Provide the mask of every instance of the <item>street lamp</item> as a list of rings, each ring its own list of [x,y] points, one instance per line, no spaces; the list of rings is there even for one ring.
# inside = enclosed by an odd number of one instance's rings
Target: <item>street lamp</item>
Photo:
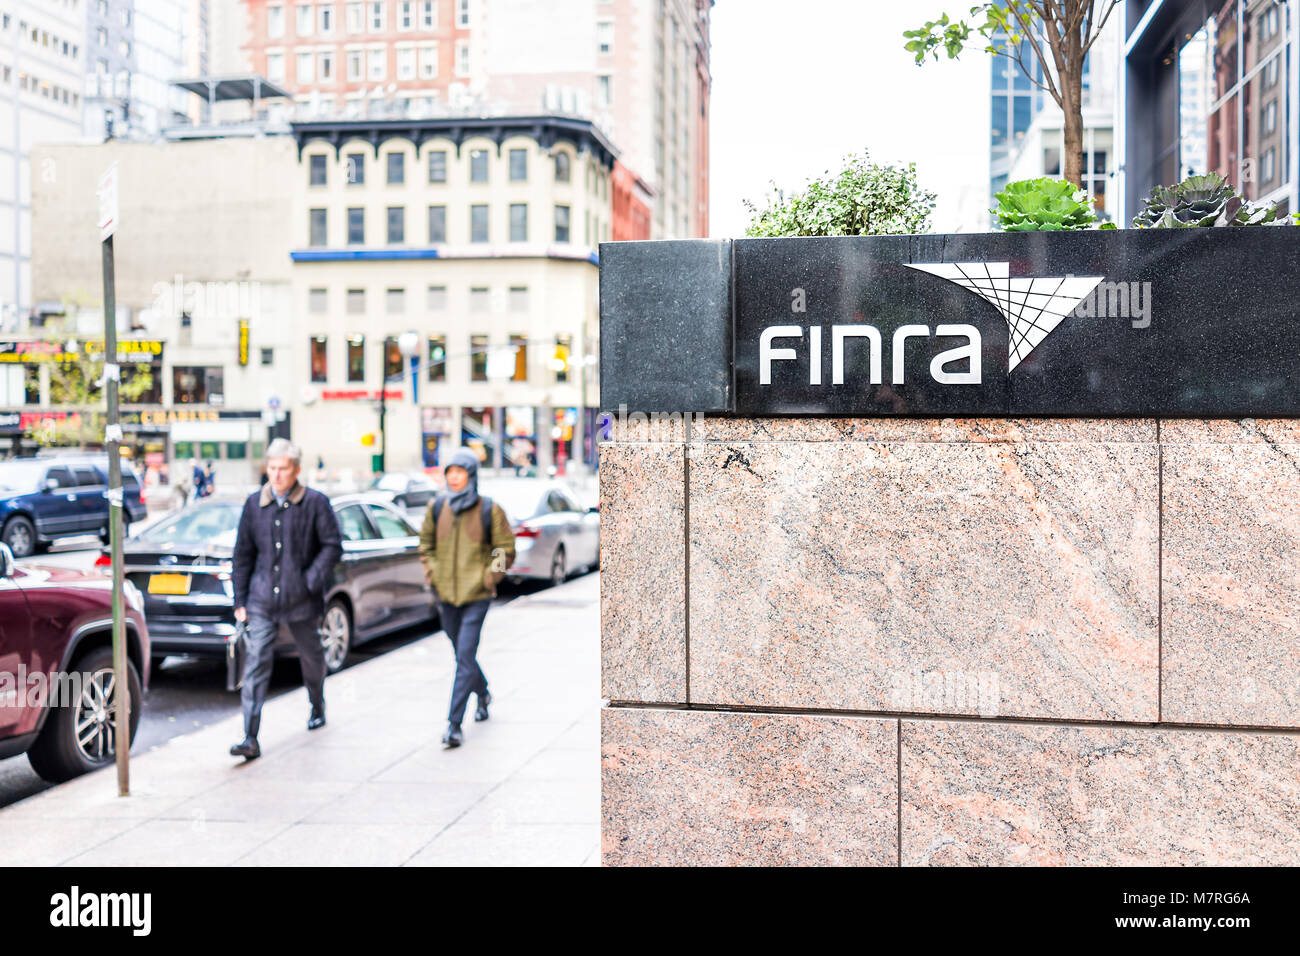
[[[381,381],[379,413],[380,448],[378,456],[379,474],[386,472],[386,399],[387,385],[390,380],[387,374],[387,351],[388,343],[386,340],[383,344],[384,353],[381,359]],[[410,360],[418,354],[420,339],[419,333],[408,331],[397,337],[397,344],[399,351],[403,358],[403,370],[393,379],[400,381]],[[418,376],[413,376],[413,401],[418,401],[415,395],[415,386]]]

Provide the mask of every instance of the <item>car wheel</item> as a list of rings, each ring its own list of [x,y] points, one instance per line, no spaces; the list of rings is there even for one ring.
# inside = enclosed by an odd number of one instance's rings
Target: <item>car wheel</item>
[[[564,545],[558,545],[552,557],[550,578],[552,586],[557,586],[564,583],[567,578],[567,571],[565,559]]]
[[[29,556],[37,552],[39,548],[34,526],[29,519],[21,515],[15,515],[5,524],[1,538],[9,547],[15,557],[20,558]]]
[[[327,673],[334,674],[342,668],[350,651],[352,636],[352,620],[350,612],[344,602],[334,598],[328,605],[325,612],[321,630],[323,647],[325,651],[325,664]]]
[[[116,711],[115,675],[112,668],[112,649],[103,646],[91,652],[74,664],[69,673],[79,675],[80,680],[68,682],[78,693],[74,700],[53,702],[63,704],[51,709],[42,732],[28,753],[29,761],[38,775],[51,782],[61,782],[114,762],[115,755]],[[142,709],[142,694],[139,676],[133,663],[127,661],[130,704],[130,739],[134,740]]]

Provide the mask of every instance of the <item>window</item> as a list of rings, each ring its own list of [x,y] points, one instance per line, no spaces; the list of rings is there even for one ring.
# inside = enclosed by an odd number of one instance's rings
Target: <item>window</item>
[[[383,32],[385,28],[386,17],[385,4],[384,0],[372,0],[369,5],[370,12],[369,23],[370,32],[374,33]]]
[[[347,382],[365,382],[364,335],[349,335],[347,349]]]
[[[518,182],[527,180],[527,149],[510,149],[509,154],[509,180]]]
[[[349,50],[346,54],[346,73],[348,81],[354,82],[362,80],[363,66],[363,53],[359,50]]]
[[[365,240],[364,231],[364,207],[349,207],[347,211],[347,244],[352,245],[364,244]]]
[[[1260,180],[1262,185],[1267,185],[1272,183],[1275,175],[1276,153],[1275,147],[1269,147],[1265,152],[1262,158]]]
[[[327,288],[317,287],[309,289],[308,302],[309,312],[313,314],[323,314],[327,312],[328,301]]]
[[[309,226],[309,246],[320,247],[328,244],[327,233],[327,210],[323,208],[313,208],[309,210],[310,215]]]
[[[364,184],[365,180],[365,158],[363,153],[352,153],[347,155],[347,182],[350,184]]]
[[[404,243],[404,206],[389,206],[387,210],[387,243],[391,245]]]
[[[262,348],[260,351],[260,364],[264,367],[272,367],[274,364],[274,350],[270,348]]]
[[[351,288],[346,291],[346,310],[348,314],[365,314],[365,296],[364,289]]]
[[[438,335],[428,337],[428,348],[427,373],[429,382],[442,382],[446,380],[446,355],[445,336]]]
[[[313,31],[314,22],[313,10],[310,5],[299,5],[296,11],[297,15],[296,30],[296,34],[301,37],[311,35]]]
[[[1277,112],[1277,100],[1272,100],[1266,106],[1264,112],[1263,133],[1270,134],[1276,130]]]
[[[364,511],[360,504],[352,504],[339,509],[337,514],[341,537],[349,541],[372,540],[377,538],[377,534],[366,518]]]
[[[406,310],[405,299],[405,288],[390,288],[386,290],[386,312],[391,315],[397,315],[404,314]]]
[[[510,242],[527,242],[527,204],[519,203],[510,205],[509,209],[510,215]]]
[[[564,359],[562,364],[557,361],[555,373],[555,382],[560,383],[565,383],[569,381],[569,369],[572,359],[572,335],[556,335],[556,351],[557,359]]]
[[[612,76],[608,75],[599,75],[597,78],[597,105],[601,107],[608,107],[612,106]]]
[[[470,181],[474,183],[486,183],[488,179],[488,151],[484,149],[470,150]]]
[[[475,204],[470,207],[471,217],[471,231],[470,242],[475,243],[485,243],[489,241],[488,218],[488,206],[484,204]]]
[[[428,210],[428,243],[446,243],[446,205],[429,205]]]
[[[383,372],[384,382],[400,379],[403,374],[403,359],[397,339],[391,336],[384,339],[383,347]]]
[[[435,150],[428,153],[428,177],[430,183],[445,183],[447,179],[447,153],[443,150]]]
[[[396,57],[397,79],[402,80],[414,79],[416,68],[415,64],[416,50],[412,48],[401,48],[396,51]]]
[[[327,157],[322,154],[309,156],[309,184],[312,186],[323,186],[327,184]]]
[[[268,79],[277,82],[283,82],[285,78],[285,59],[283,53],[268,53],[267,58],[267,73]]]
[[[447,306],[447,291],[445,286],[437,286],[431,285],[427,287],[426,298],[426,309],[429,311],[445,311]]]
[[[567,183],[571,181],[571,160],[568,154],[564,152],[559,152],[554,156],[555,181]]]
[[[436,0],[421,0],[421,25],[423,29],[428,30],[435,28],[437,23],[437,7]]]
[[[472,313],[481,314],[489,311],[490,299],[490,290],[486,287],[474,287],[470,289],[470,310]]]
[[[95,470],[89,467],[80,466],[73,468],[74,481],[76,486],[81,487],[92,487],[107,484],[99,476]]]
[[[319,6],[319,32],[323,35],[328,35],[332,34],[334,25],[333,18],[333,3],[327,3]]]
[[[285,29],[284,8],[281,6],[267,6],[267,34],[268,38],[278,38],[284,35]],[[104,42],[101,38],[101,43]]]
[[[415,0],[400,0],[397,4],[397,29],[402,32],[409,32],[414,28],[415,22]]]
[[[387,49],[383,47],[375,47],[367,51],[368,76],[369,80],[382,80],[386,77],[387,61]]]
[[[471,381],[482,382],[487,381],[487,361],[488,337],[484,335],[472,335],[470,339],[471,363]]]
[[[347,32],[353,34],[362,32],[364,25],[364,7],[363,3],[356,2],[352,3],[348,3],[346,9],[346,28]]]
[[[334,53],[329,51],[324,51],[319,54],[319,79],[323,82],[331,81],[334,79],[333,66]]]
[[[461,27],[468,27],[470,24],[470,0],[457,0],[458,4],[458,25]]]
[[[173,401],[177,404],[206,404],[219,405],[224,404],[223,368],[219,366],[212,367],[192,366],[175,366],[173,370]]]
[[[522,334],[511,334],[510,342],[514,350],[515,360],[515,369],[510,381],[527,382],[527,336]]]
[[[528,287],[524,286],[511,286],[509,289],[509,311],[516,314],[527,313],[528,309]]]
[[[367,503],[366,506],[374,523],[378,530],[380,538],[386,539],[414,537],[417,533],[404,520],[387,508],[377,504]]]
[[[596,23],[597,49],[598,56],[607,56],[613,54],[614,30],[614,23],[609,21],[604,21]]]
[[[558,243],[568,243],[570,240],[570,207],[567,205],[555,205],[555,229],[554,240]]]
[[[391,152],[387,154],[387,180],[388,184],[404,184],[404,164],[405,154],[401,152]]]
[[[418,51],[419,65],[419,74],[421,79],[433,79],[438,75],[438,49],[435,44],[421,46]]]
[[[295,63],[295,82],[300,83],[310,83],[314,81],[315,55],[309,51],[296,54]]]
[[[455,61],[454,68],[456,75],[464,77],[469,75],[469,45],[467,41],[462,40],[456,42],[455,53]]]

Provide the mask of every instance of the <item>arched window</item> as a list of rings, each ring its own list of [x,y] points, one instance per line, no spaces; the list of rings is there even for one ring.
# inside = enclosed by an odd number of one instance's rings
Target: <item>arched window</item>
[[[555,178],[556,182],[569,182],[571,174],[571,161],[569,155],[564,152],[558,152],[555,156]]]

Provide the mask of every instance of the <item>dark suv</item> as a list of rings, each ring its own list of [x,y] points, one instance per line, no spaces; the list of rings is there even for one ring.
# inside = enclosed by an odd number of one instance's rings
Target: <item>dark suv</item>
[[[17,566],[8,547],[0,543],[0,758],[26,753],[37,774],[50,781],[60,782],[114,761],[115,695],[111,648],[112,578],[99,573],[31,565]],[[132,739],[137,728],[149,675],[150,645],[139,590],[126,581],[124,588]]]
[[[0,461],[0,540],[19,558],[43,551],[56,539],[70,536],[96,534],[107,539],[109,504],[106,496],[108,463],[103,456]],[[122,462],[125,524],[144,519],[147,513],[138,479],[130,465]]]

